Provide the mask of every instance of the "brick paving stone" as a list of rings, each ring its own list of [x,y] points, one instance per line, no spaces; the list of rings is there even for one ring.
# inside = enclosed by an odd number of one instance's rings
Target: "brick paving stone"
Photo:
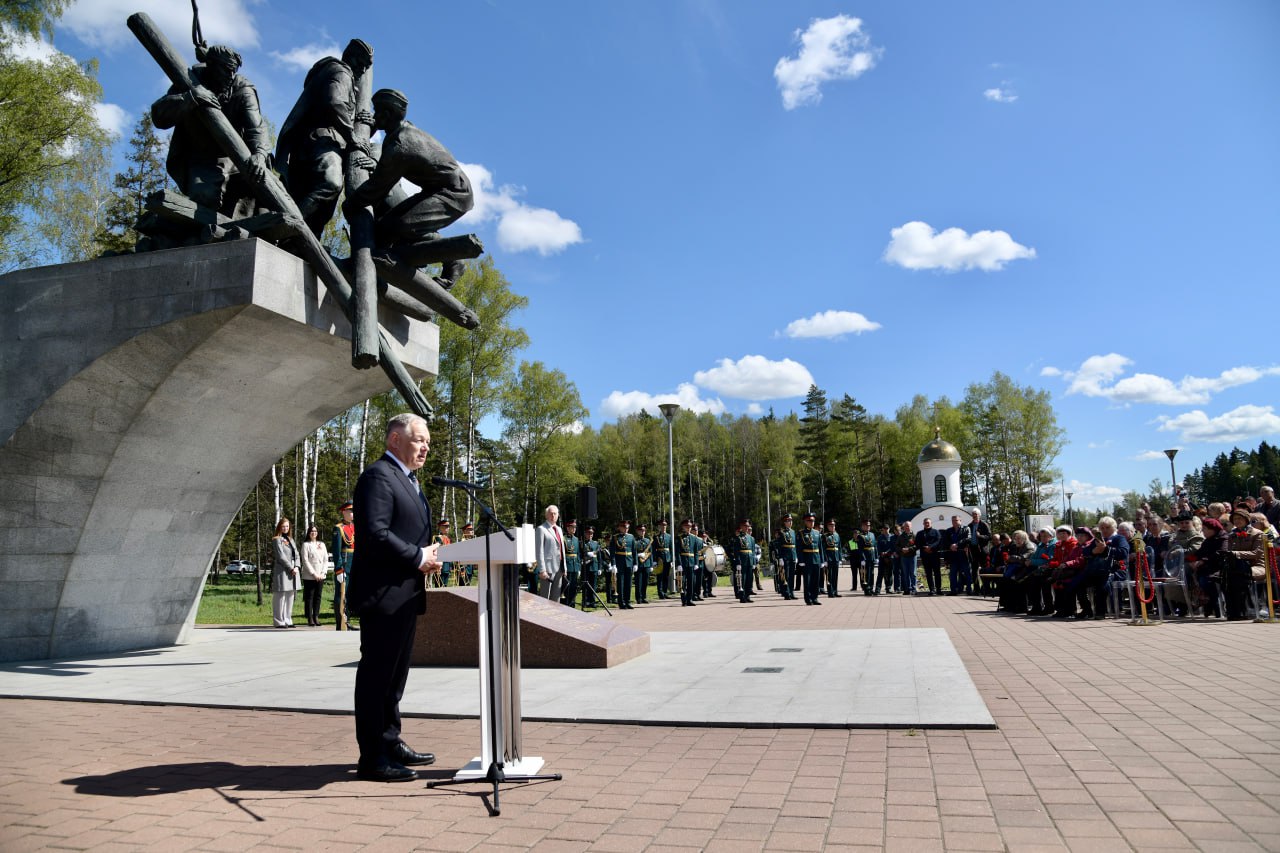
[[[1263,626],[1172,622],[1157,632],[1130,632],[1111,621],[1076,625],[988,616],[992,602],[965,598],[835,600],[817,622],[801,608],[774,606],[745,614],[716,598],[694,624],[676,606],[622,613],[620,622],[654,630],[786,630],[811,628],[944,627],[1001,728],[987,731],[696,729],[528,722],[523,735],[564,782],[503,788],[503,817],[488,818],[477,787],[429,792],[420,787],[354,782],[345,743],[334,753],[334,731],[349,740],[350,720],[291,713],[0,699],[7,726],[0,733],[0,851],[57,849],[262,850],[564,850],[763,849],[1010,850],[1280,850],[1280,634]],[[437,753],[441,768],[458,767],[473,756],[476,721],[408,719],[406,738]],[[283,727],[296,734],[284,755],[273,733]]]

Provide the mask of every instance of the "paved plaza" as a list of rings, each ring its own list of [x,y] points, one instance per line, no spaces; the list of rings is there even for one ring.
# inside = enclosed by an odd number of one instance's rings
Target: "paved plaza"
[[[672,642],[820,649],[811,676],[844,685],[858,668],[875,668],[862,632],[928,637],[946,634],[998,728],[844,728],[636,725],[539,721],[524,724],[526,752],[542,756],[564,781],[503,788],[501,817],[487,817],[484,785],[428,790],[419,783],[384,785],[355,781],[352,721],[340,713],[277,709],[324,707],[307,693],[331,691],[331,669],[351,678],[352,638],[330,631],[259,632],[262,666],[297,673],[295,656],[304,646],[339,661],[311,684],[302,676],[279,677],[281,695],[250,709],[21,698],[0,700],[6,723],[0,736],[0,849],[183,850],[819,850],[1280,850],[1280,626],[1199,621],[1136,629],[1114,621],[1070,623],[999,616],[990,599],[847,596],[814,608],[762,597],[745,606],[723,595],[692,610],[662,601],[614,617],[654,633],[656,653]],[[60,695],[90,694],[89,683],[148,702],[142,691],[198,681],[219,664],[193,665],[192,651],[218,645],[218,632],[203,630],[188,648],[0,672],[0,692]],[[414,717],[405,724],[408,743],[439,756],[426,778],[445,778],[477,753],[479,729],[476,719]],[[409,678],[413,696],[429,696],[433,671],[415,670]],[[530,671],[525,682],[536,703],[538,672]],[[750,632],[766,634],[765,643],[751,645]],[[254,677],[254,691],[272,679]]]

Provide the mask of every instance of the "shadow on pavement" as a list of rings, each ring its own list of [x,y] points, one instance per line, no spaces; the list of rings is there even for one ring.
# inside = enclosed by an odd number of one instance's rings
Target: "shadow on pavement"
[[[227,762],[194,762],[133,768],[103,775],[76,777],[62,780],[63,784],[75,786],[76,793],[100,796],[137,797],[170,794],[203,789],[221,789],[270,792],[317,791],[333,783],[357,781],[355,764],[275,765],[243,765]],[[451,778],[454,772],[447,770],[419,769],[419,778],[423,780]]]

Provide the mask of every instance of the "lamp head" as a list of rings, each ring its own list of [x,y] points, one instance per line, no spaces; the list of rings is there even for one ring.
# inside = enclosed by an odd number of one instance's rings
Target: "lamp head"
[[[663,417],[670,423],[673,419],[680,406],[676,403],[662,403],[658,407]]]

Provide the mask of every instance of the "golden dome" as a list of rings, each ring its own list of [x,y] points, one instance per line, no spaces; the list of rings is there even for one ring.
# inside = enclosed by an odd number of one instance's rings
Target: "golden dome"
[[[940,438],[940,429],[935,427],[935,438],[923,447],[917,459],[917,464],[942,461],[946,461],[959,463],[963,460],[954,445]]]

